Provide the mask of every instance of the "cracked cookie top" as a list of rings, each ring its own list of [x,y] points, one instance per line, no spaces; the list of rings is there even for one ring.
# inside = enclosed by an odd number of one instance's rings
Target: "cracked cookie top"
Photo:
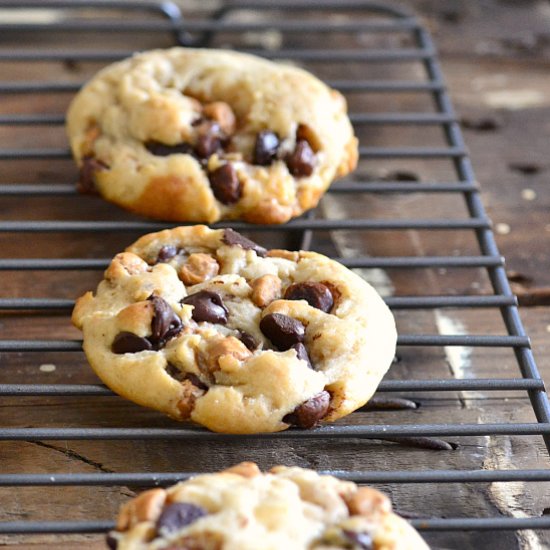
[[[428,550],[427,545],[413,528],[404,520],[393,512],[390,500],[379,491],[302,468],[278,466],[263,474],[254,463],[245,462],[218,473],[200,475],[165,490],[157,488],[145,492],[122,506],[118,517],[116,531],[111,532],[107,539],[109,547],[121,550],[154,549],[230,550],[341,550]]]
[[[93,369],[110,388],[128,399],[163,412],[178,420],[190,420],[222,433],[248,433],[280,431],[292,426],[311,428],[320,421],[334,421],[367,403],[394,357],[396,334],[393,316],[371,285],[342,265],[317,253],[267,250],[231,229],[212,230],[204,226],[189,226],[146,235],[113,259],[95,293],[88,292],[76,302],[72,322],[83,331],[84,350]]]
[[[237,52],[181,48],[143,53],[104,68],[76,95],[68,111],[67,130],[73,154],[80,168],[79,188],[86,192],[98,192],[106,199],[134,212],[153,218],[176,221],[213,222],[220,219],[241,219],[254,223],[282,223],[314,206],[335,177],[344,175],[354,169],[357,161],[357,142],[347,115],[345,99],[306,71]]]

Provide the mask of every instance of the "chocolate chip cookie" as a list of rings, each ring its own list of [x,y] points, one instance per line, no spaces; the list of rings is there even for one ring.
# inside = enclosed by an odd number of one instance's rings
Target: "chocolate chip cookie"
[[[218,473],[200,475],[166,490],[158,488],[147,491],[125,504],[120,510],[116,530],[108,534],[107,543],[111,549],[125,550],[144,549],[258,550],[339,550],[428,550],[428,546],[414,529],[404,520],[393,512],[390,500],[377,490],[297,467],[276,466],[267,473],[261,473],[255,463],[245,462]]]
[[[393,316],[371,285],[340,264],[314,252],[268,250],[230,229],[211,230],[205,226],[188,226],[146,235],[113,259],[95,293],[88,292],[76,302],[72,322],[83,331],[84,350],[96,374],[115,392],[137,403],[156,409],[178,420],[191,420],[218,432],[235,433],[275,432],[294,426],[310,429],[320,421],[334,421],[367,403],[394,357],[396,334]]]
[[[254,223],[282,223],[315,206],[332,181],[354,169],[357,161],[357,142],[347,115],[345,99],[306,71],[241,53],[216,50],[174,48],[144,53],[102,69],[74,98],[67,114],[67,129],[73,154],[80,168],[79,189],[85,192],[97,192],[106,199],[131,211],[153,218],[176,221],[213,222],[222,219],[241,219]]]

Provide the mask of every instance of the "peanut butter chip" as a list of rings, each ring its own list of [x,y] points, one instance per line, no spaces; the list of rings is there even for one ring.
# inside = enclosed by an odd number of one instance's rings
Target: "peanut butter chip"
[[[357,515],[368,516],[377,513],[387,513],[391,512],[391,502],[384,494],[374,489],[367,487],[361,487],[345,501],[351,515]]]
[[[145,521],[156,521],[159,517],[166,499],[166,493],[164,489],[157,488],[146,491],[137,497],[123,505],[119,514],[116,527],[118,531],[123,531],[136,525],[137,523]]]
[[[203,110],[205,116],[217,122],[225,133],[229,135],[234,133],[236,124],[236,119],[233,111],[227,103],[223,102],[214,102],[204,106],[204,112]]]
[[[148,269],[148,264],[138,256],[129,252],[124,252],[116,255],[109,266],[105,273],[106,279],[111,280],[127,276],[138,275],[147,271]]]
[[[206,353],[204,358],[207,369],[211,372],[222,369],[223,370],[236,366],[236,363],[243,361],[252,355],[251,353],[241,341],[231,335],[230,337],[220,338],[209,343],[206,349]]]
[[[281,281],[276,275],[267,274],[253,280],[250,284],[252,291],[251,297],[253,302],[260,307],[264,307],[281,296]]]
[[[262,474],[256,463],[252,462],[242,462],[224,470],[224,472],[236,474],[246,478],[252,478],[256,476]]]
[[[196,253],[190,255],[187,261],[180,269],[178,275],[179,277],[185,285],[194,285],[210,279],[216,276],[219,271],[219,264],[212,256],[202,253]]]

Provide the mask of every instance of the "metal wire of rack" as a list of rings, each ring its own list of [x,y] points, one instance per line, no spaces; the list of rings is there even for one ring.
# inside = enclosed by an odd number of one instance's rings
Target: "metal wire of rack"
[[[334,79],[327,82],[344,93],[422,93],[431,98],[436,112],[394,113],[351,112],[354,125],[406,125],[439,127],[445,134],[446,146],[360,147],[360,159],[434,159],[452,163],[457,181],[346,181],[334,183],[329,193],[335,197],[371,194],[405,194],[424,193],[431,197],[450,195],[462,198],[469,216],[459,219],[421,219],[409,217],[386,219],[322,219],[311,213],[284,226],[252,226],[242,223],[222,224],[243,231],[292,234],[300,248],[308,248],[319,231],[467,231],[474,235],[480,252],[469,255],[367,256],[338,256],[350,268],[383,268],[403,270],[426,268],[484,269],[492,287],[491,295],[390,296],[385,299],[393,310],[428,310],[448,307],[497,309],[500,313],[507,333],[500,335],[399,334],[399,346],[435,347],[454,346],[501,348],[513,350],[520,374],[514,378],[426,379],[385,380],[379,387],[381,393],[399,392],[526,391],[537,422],[526,423],[496,422],[486,423],[332,424],[308,431],[298,430],[250,436],[229,436],[189,427],[0,427],[0,441],[85,440],[291,440],[365,439],[489,435],[540,436],[550,449],[550,405],[534,360],[484,207],[481,200],[470,160],[443,79],[437,55],[429,34],[416,17],[382,4],[355,1],[277,2],[277,7],[263,2],[233,2],[202,19],[185,20],[179,7],[173,2],[1,2],[0,8],[14,10],[25,8],[115,10],[122,13],[160,14],[162,18],[57,20],[45,22],[0,23],[0,33],[9,36],[19,33],[73,33],[92,32],[99,36],[135,32],[171,36],[174,42],[186,46],[209,46],[217,33],[265,32],[274,30],[286,36],[309,32],[330,32],[377,34],[404,32],[414,42],[411,48],[247,49],[270,58],[321,63],[420,63],[424,74],[420,80]],[[550,482],[550,470],[448,470],[330,471],[343,478],[361,482],[394,484],[512,482]],[[131,473],[42,473],[0,474],[0,487],[135,486],[165,485],[189,477],[190,473],[135,472]],[[130,219],[53,220],[11,219],[0,221],[0,232],[9,238],[20,233],[61,235],[139,233],[166,228],[168,224]],[[59,48],[45,49],[29,43],[20,48],[0,49],[0,62],[19,63],[106,63],[128,56],[131,51]],[[526,514],[522,517],[458,517],[413,519],[412,524],[425,531],[550,529],[550,517]],[[96,272],[106,268],[108,258],[37,258],[0,258],[1,272]],[[0,383],[1,397],[93,397],[114,395],[101,384],[36,384]],[[111,521],[28,521],[1,521],[0,534],[99,533],[112,527]],[[333,22],[325,17],[309,20],[234,21],[227,16],[238,10],[254,10],[260,13],[288,9],[323,14],[345,10],[384,18]],[[5,198],[39,197],[53,200],[77,196],[73,184],[51,181],[0,184],[0,195]],[[0,94],[30,97],[75,92],[83,82],[26,79],[0,82]],[[81,341],[62,339],[5,339],[0,340],[0,351],[4,356],[42,352],[81,352]],[[0,310],[5,312],[66,313],[73,307],[73,299],[20,297],[0,298]],[[34,112],[0,114],[0,128],[58,127],[64,123],[64,115]],[[70,159],[67,147],[1,147],[0,161]]]

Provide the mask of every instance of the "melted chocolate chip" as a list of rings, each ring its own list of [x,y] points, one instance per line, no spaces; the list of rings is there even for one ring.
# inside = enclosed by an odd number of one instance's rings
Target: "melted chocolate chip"
[[[172,245],[165,245],[159,250],[157,258],[155,263],[162,263],[167,262],[178,254],[178,250],[176,246]]]
[[[257,348],[259,344],[256,341],[253,336],[248,333],[244,331],[238,331],[238,339],[246,346],[249,351],[253,351]]]
[[[200,389],[204,390],[208,390],[208,385],[202,382],[198,376],[192,373],[185,373],[184,378],[184,380],[188,380],[195,386]]]
[[[284,298],[288,300],[303,300],[307,301],[309,305],[325,312],[330,312],[334,304],[334,300],[330,290],[325,284],[314,282],[303,282],[290,285],[285,291]]]
[[[305,140],[298,140],[294,151],[286,157],[286,164],[291,174],[296,177],[301,177],[310,176],[313,172],[314,166],[316,161],[315,154],[308,142]]]
[[[105,538],[106,545],[107,545],[110,550],[117,550],[118,544],[118,539],[115,538],[112,533],[108,533]]]
[[[328,410],[330,402],[330,395],[327,391],[323,391],[306,401],[297,407],[293,412],[286,415],[282,419],[285,423],[302,428],[309,429],[316,425],[317,422],[325,416]]]
[[[114,339],[111,348],[112,352],[116,354],[135,353],[145,350],[151,350],[153,347],[151,343],[148,339],[136,335],[130,332],[119,332]]]
[[[156,349],[162,348],[166,342],[181,332],[183,325],[181,320],[168,303],[162,297],[154,296],[149,299],[153,302],[154,312],[151,326],[152,332],[150,339]]]
[[[253,241],[245,237],[232,229],[229,228],[224,230],[223,241],[226,244],[232,246],[238,246],[246,250],[251,250],[255,251],[257,255],[263,257],[267,254],[267,250],[257,244]]]
[[[254,164],[265,166],[269,165],[276,159],[279,146],[280,143],[279,138],[273,131],[263,131],[257,134],[254,149]]]
[[[168,363],[166,367],[166,373],[176,380],[180,382],[185,378],[185,373],[184,373],[179,369],[177,367],[170,363]]]
[[[156,156],[162,156],[160,157],[168,156],[174,154],[193,154],[193,149],[191,145],[187,143],[182,143],[174,145],[169,145],[154,141],[150,141],[145,144],[146,149],[151,153]]]
[[[365,533],[359,533],[354,531],[348,530],[343,530],[343,535],[351,542],[358,546],[362,550],[373,550],[373,542],[372,538],[369,534]]]
[[[305,346],[301,343],[297,343],[290,347],[295,350],[297,355],[298,359],[302,360],[306,362],[309,368],[314,369],[314,368],[311,362]]]
[[[194,306],[192,317],[196,322],[206,322],[226,324],[229,311],[223,303],[221,296],[217,293],[211,291],[203,290],[186,297],[182,300],[182,304],[188,304]]]
[[[100,171],[105,170],[109,168],[106,164],[92,156],[87,156],[82,159],[82,165],[80,169],[79,178],[77,185],[78,191],[85,194],[97,194],[98,192],[95,183],[95,174]]]
[[[206,159],[221,149],[225,136],[217,122],[202,120],[197,126],[198,135],[195,147],[195,152],[199,158]]]
[[[265,315],[260,323],[260,329],[265,336],[271,341],[276,348],[282,351],[289,350],[293,345],[303,341],[305,333],[305,327],[301,322],[286,315],[277,313]]]
[[[202,507],[189,503],[177,502],[166,507],[158,518],[156,527],[160,535],[165,536],[184,527],[193,523],[202,517],[207,516],[207,511]]]
[[[208,387],[196,374],[184,372],[169,362],[166,367],[166,373],[179,382],[186,380],[190,381],[193,385],[202,390],[208,390]]]
[[[236,172],[232,165],[228,163],[221,166],[207,175],[215,197],[223,204],[231,204],[235,203],[241,198],[242,192],[242,188]]]

